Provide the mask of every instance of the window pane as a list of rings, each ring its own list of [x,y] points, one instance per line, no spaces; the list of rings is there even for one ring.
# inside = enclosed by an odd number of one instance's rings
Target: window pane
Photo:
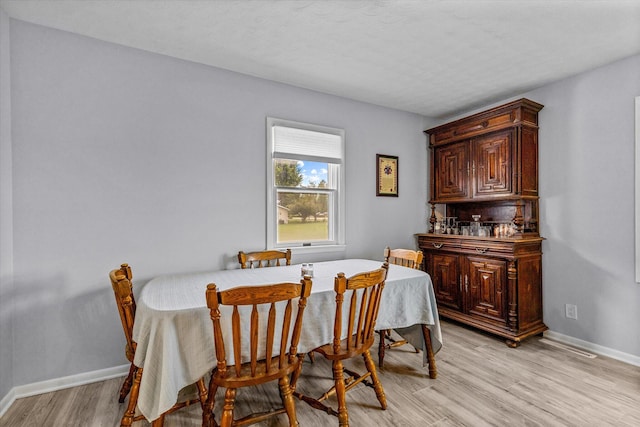
[[[296,192],[278,191],[278,215],[277,238],[278,243],[291,242],[304,242],[325,241],[329,240],[329,226],[330,222],[329,213],[329,194],[322,194],[310,192]]]
[[[274,159],[274,167],[275,183],[276,187],[303,188],[328,188],[328,177],[329,163],[288,159]]]
[[[267,247],[272,248],[298,248],[304,253],[306,246],[325,246],[329,250],[339,250],[345,243],[344,204],[344,159],[345,131],[342,129],[267,117],[267,183]]]

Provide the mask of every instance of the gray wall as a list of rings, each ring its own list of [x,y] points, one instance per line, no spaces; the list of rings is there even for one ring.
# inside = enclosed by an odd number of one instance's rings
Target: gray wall
[[[11,58],[7,54],[7,17],[0,13],[0,93],[4,101],[11,89],[11,105],[0,104],[2,167],[0,174],[2,238],[13,235],[12,244],[1,243],[0,321],[0,397],[15,386],[124,364],[124,342],[107,276],[108,271],[125,261],[132,264],[137,287],[158,274],[230,267],[238,249],[262,249],[265,244],[265,116],[269,116],[345,128],[347,141],[347,249],[345,253],[316,255],[312,258],[365,257],[380,259],[383,246],[413,246],[413,233],[426,230],[427,156],[423,129],[437,123],[432,119],[292,87],[11,20]],[[640,355],[639,320],[640,285],[634,283],[633,250],[633,97],[640,94],[638,56],[523,94],[545,106],[541,113],[540,152],[541,227],[544,238],[544,319],[553,331],[631,355]],[[400,156],[400,198],[375,198],[375,153]],[[565,303],[578,304],[578,321],[563,317]],[[6,170],[6,152],[14,157]]]
[[[0,397],[0,401],[11,390],[13,382],[13,340],[12,336],[13,326],[13,307],[12,300],[13,290],[12,253],[13,233],[11,200],[12,194],[11,135],[10,61],[9,18],[0,8],[0,203],[0,344]]]
[[[640,94],[640,54],[530,92],[526,96],[545,105],[540,115],[539,151],[540,155],[541,233],[547,240],[543,243],[544,319],[552,331],[640,357],[640,284],[635,283],[634,236],[634,98]],[[566,303],[578,305],[578,321],[564,318]]]
[[[13,307],[13,366],[2,364],[2,370],[13,368],[13,386],[125,364],[124,340],[107,274],[123,261],[132,264],[136,285],[162,273],[235,267],[237,251],[265,248],[266,116],[271,116],[346,129],[347,250],[343,253],[315,254],[312,259],[367,257],[381,260],[384,246],[414,246],[413,233],[426,230],[426,168],[425,119],[420,116],[293,87],[11,20],[11,69],[13,145],[13,265],[16,289],[2,307]],[[399,198],[375,197],[375,153],[399,156]],[[294,254],[294,263],[304,260]]]

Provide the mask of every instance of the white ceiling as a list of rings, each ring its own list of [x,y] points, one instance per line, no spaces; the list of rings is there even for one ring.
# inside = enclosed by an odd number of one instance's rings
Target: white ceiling
[[[500,100],[620,59],[640,53],[640,0],[451,0],[447,1],[427,0],[366,1],[362,0],[321,1],[259,0],[162,1],[158,0],[0,0],[0,5],[10,17],[99,39],[302,87],[433,117],[441,117]]]

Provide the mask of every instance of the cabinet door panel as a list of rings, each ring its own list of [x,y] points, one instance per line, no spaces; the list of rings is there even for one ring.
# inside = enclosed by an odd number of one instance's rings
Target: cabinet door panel
[[[506,262],[504,261],[487,258],[469,256],[467,259],[467,275],[464,280],[468,280],[468,310],[469,314],[481,316],[485,318],[490,318],[501,323],[506,323],[507,300],[506,277]]]
[[[460,286],[458,279],[459,275],[459,265],[458,261],[459,257],[456,255],[432,253],[427,255],[427,268],[432,280],[436,299],[439,305],[443,305],[458,310],[462,309]]]
[[[469,197],[468,171],[469,157],[469,147],[467,142],[462,142],[443,147],[439,147],[435,149],[435,169],[437,173],[435,177],[435,199],[465,198]]]
[[[526,328],[536,324],[540,323],[541,319],[542,308],[541,255],[535,255],[534,256],[523,258],[518,261],[518,270],[517,274],[518,288],[518,320],[520,328]]]
[[[513,134],[511,130],[506,132],[501,132],[477,138],[473,140],[473,149],[475,172],[474,176],[475,180],[474,192],[474,196],[479,196],[512,193],[512,171],[511,158]]]

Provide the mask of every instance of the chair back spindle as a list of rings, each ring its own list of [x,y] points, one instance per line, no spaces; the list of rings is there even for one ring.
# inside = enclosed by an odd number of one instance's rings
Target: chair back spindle
[[[381,268],[370,272],[363,273],[347,278],[343,273],[339,273],[335,279],[334,284],[336,295],[336,310],[333,345],[335,354],[342,350],[342,345],[346,346],[346,352],[358,351],[364,348],[369,348],[373,343],[375,335],[374,329],[388,268],[388,263]],[[342,341],[342,320],[347,312],[347,339]],[[345,295],[348,295],[346,303]]]
[[[241,250],[238,254],[238,260],[242,269],[252,268],[273,267],[284,265],[291,265],[291,250],[287,249],[287,251],[269,250],[245,253]]]
[[[406,249],[391,249],[387,246],[384,251],[384,256],[385,262],[392,264],[399,265],[410,268],[419,269],[421,268],[423,257],[423,252],[419,250],[417,251]]]
[[[293,425],[297,425],[294,403],[288,377],[300,367],[301,359],[296,352],[301,333],[303,316],[307,301],[311,291],[312,282],[309,276],[305,276],[300,283],[284,283],[256,286],[242,286],[220,292],[214,283],[207,286],[206,297],[212,321],[217,365],[212,374],[209,390],[209,398],[203,412],[203,425],[208,425],[213,416],[215,390],[220,386],[228,389],[225,396],[234,396],[233,401],[225,402],[222,419],[232,423],[236,388],[256,385],[275,380],[279,382],[284,407],[277,410],[252,414],[244,418],[243,424],[249,420],[261,421],[264,417],[286,412]],[[230,354],[225,346],[222,319],[228,311],[231,311],[231,349]],[[297,299],[297,312],[294,318],[294,308]],[[281,342],[276,346],[278,334]],[[250,336],[243,337],[243,331]],[[228,363],[234,363],[230,370]],[[228,360],[231,354],[233,361]]]
[[[132,272],[129,264],[123,263],[119,269],[112,270],[109,275],[121,321],[126,341],[125,353],[128,360],[132,363],[135,352],[136,344],[133,340],[133,327],[135,318],[136,306],[132,282]]]

